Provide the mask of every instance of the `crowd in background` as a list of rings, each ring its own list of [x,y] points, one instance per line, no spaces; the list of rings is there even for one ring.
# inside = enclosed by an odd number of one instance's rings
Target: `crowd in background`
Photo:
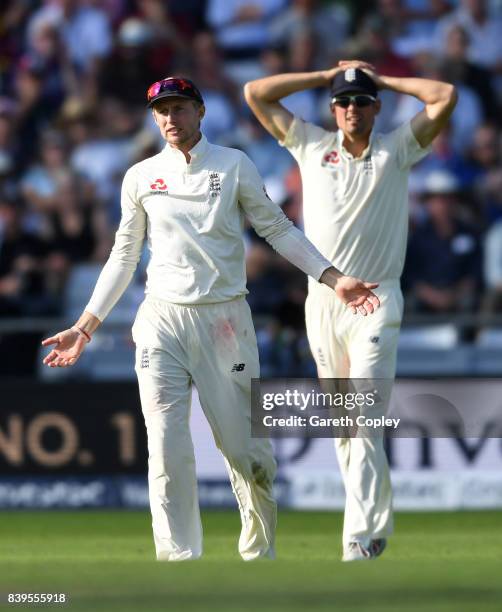
[[[254,160],[270,194],[302,228],[301,177],[292,156],[260,127],[243,100],[242,87],[247,80],[284,71],[308,71],[330,67],[340,59],[365,59],[382,75],[430,77],[455,83],[460,100],[450,125],[434,142],[432,153],[413,169],[410,179],[410,241],[403,282],[408,310],[419,313],[502,312],[502,0],[376,0],[372,2],[301,0],[12,0],[2,3],[0,27],[0,317],[41,317],[64,316],[66,286],[77,265],[102,264],[107,258],[120,215],[120,184],[127,167],[165,146],[144,102],[147,85],[168,75],[190,76],[202,91],[207,111],[201,128],[211,142],[241,148]],[[264,375],[314,374],[303,329],[306,279],[247,229],[246,235],[249,299],[254,315],[264,321],[258,332]],[[305,119],[333,129],[327,90],[309,90],[292,95],[283,102],[290,110]],[[388,132],[420,110],[418,100],[384,91],[376,129]]]

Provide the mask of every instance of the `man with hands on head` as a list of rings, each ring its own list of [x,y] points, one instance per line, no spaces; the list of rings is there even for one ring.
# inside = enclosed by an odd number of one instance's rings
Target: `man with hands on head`
[[[297,160],[301,172],[303,188],[303,215],[306,236],[333,265],[351,275],[377,281],[381,307],[372,317],[351,319],[346,311],[323,286],[309,280],[309,291],[306,303],[307,333],[320,378],[380,379],[393,380],[395,376],[397,344],[403,306],[400,279],[404,262],[408,229],[408,176],[410,168],[429,152],[431,142],[446,124],[456,104],[457,94],[452,84],[417,78],[396,78],[376,74],[373,66],[364,61],[342,61],[334,68],[316,72],[279,74],[246,83],[244,90],[246,100],[260,122]],[[335,445],[346,492],[343,544],[343,561],[374,559],[382,553],[393,528],[391,482],[382,437],[337,437]],[[301,90],[329,86],[331,95],[330,109],[338,131],[326,130],[295,117],[280,103],[281,99]],[[414,96],[425,106],[413,119],[387,134],[374,133],[374,121],[382,106],[377,93],[383,88]],[[382,395],[382,406],[385,411],[390,399],[390,384]]]
[[[189,429],[190,402],[192,382],[197,388],[201,405],[224,458],[241,515],[242,527],[238,550],[244,560],[274,556],[276,505],[271,491],[276,467],[269,440],[251,438],[251,379],[259,377],[258,349],[246,295],[245,260],[242,231],[244,216],[275,249],[316,281],[328,286],[351,314],[371,314],[380,304],[372,290],[379,285],[342,275],[305,237],[266,195],[262,180],[250,159],[240,151],[210,144],[199,129],[205,112],[204,101],[196,85],[186,78],[169,77],[150,85],[146,99],[167,146],[158,154],[133,165],[124,176],[121,199],[122,215],[112,252],[99,277],[90,302],[75,325],[41,342],[52,349],[43,362],[50,367],[66,367],[75,364],[91,337],[130,283],[146,236],[151,256],[147,270],[146,297],[139,309],[131,332],[136,345],[136,370],[148,437],[150,506],[157,559],[172,561],[198,558],[202,553],[202,532],[197,496],[194,452]]]

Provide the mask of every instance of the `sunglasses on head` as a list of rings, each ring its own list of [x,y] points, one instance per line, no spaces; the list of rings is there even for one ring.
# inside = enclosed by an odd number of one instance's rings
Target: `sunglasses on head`
[[[174,77],[169,77],[153,83],[148,89],[147,94],[147,98],[148,102],[161,93],[170,92],[198,100],[202,103],[202,98],[200,93],[194,85],[186,79]]]
[[[332,103],[342,108],[346,109],[352,104],[359,108],[366,107],[376,102],[376,98],[368,94],[360,94],[358,95],[346,95],[336,96],[332,98]]]

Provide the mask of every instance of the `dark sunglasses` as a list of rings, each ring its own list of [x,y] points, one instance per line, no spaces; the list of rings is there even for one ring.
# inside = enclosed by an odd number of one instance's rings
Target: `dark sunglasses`
[[[376,98],[370,95],[360,94],[361,95],[346,96],[344,95],[340,96],[336,96],[332,98],[332,103],[342,108],[346,109],[352,104],[359,108],[367,107],[376,102]]]
[[[199,91],[195,86],[195,85],[186,79],[174,77],[169,77],[154,83],[148,88],[147,97],[148,102],[160,94],[166,92],[176,94],[194,99],[203,103],[202,97]]]

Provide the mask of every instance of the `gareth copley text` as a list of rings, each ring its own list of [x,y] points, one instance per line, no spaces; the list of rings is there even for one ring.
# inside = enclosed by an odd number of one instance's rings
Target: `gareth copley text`
[[[374,429],[378,429],[386,427],[397,429],[400,422],[400,418],[376,417],[372,418],[364,415],[360,415],[355,418],[348,416],[333,418],[324,418],[317,415],[312,415],[308,418],[294,415],[284,418],[275,417],[268,415],[263,418],[263,424],[265,427],[288,428],[315,427],[313,428],[332,427],[361,427]]]

